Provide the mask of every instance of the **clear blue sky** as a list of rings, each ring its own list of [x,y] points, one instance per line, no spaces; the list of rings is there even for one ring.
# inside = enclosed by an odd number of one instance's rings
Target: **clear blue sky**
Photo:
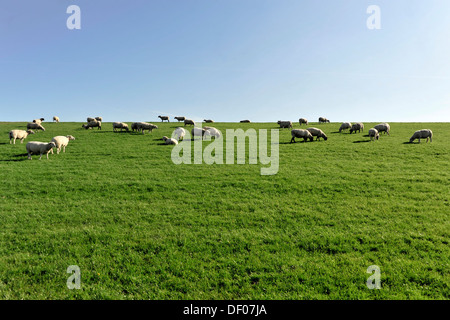
[[[257,122],[284,120],[298,121],[299,116],[314,121],[322,115],[334,121],[450,121],[450,0],[370,0],[149,0],[20,0],[1,0],[0,7],[0,121],[29,121],[40,116],[50,120],[53,115],[58,115],[62,121],[85,121],[87,116],[103,116],[104,121],[156,121],[159,114],[174,116],[180,115],[197,120],[209,118],[219,121],[236,121],[247,119]],[[367,7],[373,4],[381,7],[381,30],[370,30],[366,27]],[[68,30],[66,8],[73,3],[81,8],[81,30]]]

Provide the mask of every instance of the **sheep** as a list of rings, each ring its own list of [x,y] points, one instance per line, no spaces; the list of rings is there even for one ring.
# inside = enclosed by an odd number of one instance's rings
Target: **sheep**
[[[94,121],[88,122],[87,124],[83,124],[82,127],[86,129],[86,130],[92,128],[97,127],[99,131],[100,129],[101,131],[101,122],[96,120]]]
[[[299,121],[300,127],[303,123],[307,125],[308,125],[308,120],[304,118],[300,118]]]
[[[221,132],[217,129],[213,127],[210,127],[206,126],[202,128],[205,130],[204,136],[210,136],[215,138],[216,139],[220,138],[221,134]]]
[[[305,129],[310,132],[312,136],[316,136],[316,141],[321,139],[322,137],[325,141],[327,140],[327,136],[326,135],[322,130],[317,128],[312,127],[310,128]]]
[[[91,122],[98,121],[96,119],[91,117],[87,117],[87,121],[88,123]]]
[[[61,122],[60,121],[59,117],[57,116],[53,116],[53,121],[57,123]]]
[[[34,134],[35,132],[31,130],[26,130],[28,131],[22,130],[11,130],[9,133],[10,140],[10,144],[15,144],[17,138],[18,139],[23,143],[24,139],[26,139],[29,134]]]
[[[31,155],[32,153],[36,154],[39,153],[40,155],[40,159],[38,160],[41,160],[43,153],[44,155],[45,153],[48,160],[48,155],[50,151],[51,150],[56,147],[56,146],[54,142],[47,143],[43,142],[32,141],[27,143],[26,148],[28,155],[28,159],[30,160],[32,159]]]
[[[59,154],[62,147],[64,154],[65,152],[65,148],[68,144],[70,140],[75,140],[75,138],[73,136],[69,135],[65,136],[56,136],[52,138],[51,142],[54,142],[57,149],[57,154]],[[53,148],[51,151],[52,155],[53,153]]]
[[[113,129],[114,133],[118,128],[122,132],[123,129],[125,129],[128,133],[129,129],[128,124],[121,122],[113,122],[112,127],[113,125]]]
[[[339,133],[340,132],[344,130],[350,129],[352,126],[353,125],[349,122],[346,122],[342,123],[339,129]]]
[[[35,119],[31,122],[35,123],[40,124],[46,119],[42,118],[39,118],[41,119]]]
[[[416,131],[410,139],[409,142],[411,143],[416,139],[418,139],[420,144],[420,140],[425,138],[427,139],[426,141],[427,143],[429,138],[430,140],[430,144],[432,141],[432,136],[433,134],[431,130],[429,129],[424,129]]]
[[[131,127],[132,131],[140,131],[139,126],[140,123],[139,122],[136,122],[132,123]]]
[[[186,133],[185,129],[181,127],[177,127],[172,134],[172,138],[175,139],[179,140],[179,141],[183,140]]]
[[[174,117],[174,120],[175,118],[178,122],[183,121],[187,118],[179,116],[178,117]]]
[[[195,122],[194,121],[189,119],[185,119],[184,122],[184,126],[188,125],[192,125],[195,126]]]
[[[178,141],[177,140],[173,138],[169,138],[165,136],[162,139],[164,140],[166,145],[177,145],[178,143]]]
[[[169,122],[170,122],[169,119],[169,117],[167,116],[157,116],[161,119],[162,123],[165,119],[166,120]]]
[[[210,119],[204,119],[203,121],[206,123],[214,123],[214,121]]]
[[[40,124],[31,122],[27,124],[27,130],[28,130],[32,129],[45,131],[45,128]]]
[[[194,141],[195,137],[199,137],[199,136],[203,137],[206,131],[204,128],[202,128],[194,127],[191,131],[192,138]]]
[[[379,133],[377,129],[373,128],[372,128],[370,129],[369,130],[369,136],[371,141],[374,140],[379,140]]]
[[[249,123],[252,121],[248,120],[241,120],[240,123]]]
[[[330,120],[326,119],[328,118],[323,117],[319,117],[319,120],[318,118],[319,123],[328,123],[326,122],[330,123]]]
[[[364,124],[360,122],[356,123],[354,123],[351,128],[350,130],[350,134],[354,132],[356,133],[357,129],[358,131],[359,132],[364,131]]]
[[[102,120],[103,122],[102,117],[95,117],[95,121],[96,120],[100,122],[102,122]]]
[[[387,123],[382,123],[380,124],[379,124],[373,127],[380,133],[381,132],[388,133],[386,134],[390,135],[390,125]]]
[[[276,124],[280,125],[280,128],[291,128],[291,129],[293,128],[292,123],[291,121],[282,121],[280,120],[276,122],[278,123]]]
[[[149,130],[147,131],[152,132],[153,129],[158,129],[158,126],[155,125],[150,123],[144,122],[140,122],[138,126],[139,129],[142,130],[142,133],[145,134],[145,130]]]
[[[311,133],[307,130],[301,129],[293,129],[291,132],[292,139],[291,139],[290,143],[294,142],[295,144],[295,138],[303,138],[306,143],[307,139],[310,139],[310,141],[313,141],[313,137]]]

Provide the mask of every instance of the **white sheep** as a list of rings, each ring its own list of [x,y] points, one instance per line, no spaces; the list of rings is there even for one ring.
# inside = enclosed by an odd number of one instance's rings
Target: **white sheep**
[[[379,140],[379,133],[377,129],[373,128],[371,128],[368,133],[371,141],[374,140]]]
[[[176,119],[178,122],[183,121],[186,119],[185,117],[177,116],[173,118]]]
[[[172,134],[172,138],[175,139],[179,140],[179,141],[183,140],[186,133],[185,129],[181,127],[177,127]]]
[[[308,120],[304,118],[300,118],[299,121],[300,127],[303,123],[304,124],[308,125]]]
[[[145,130],[149,130],[147,131],[152,132],[153,129],[158,129],[158,126],[155,125],[150,123],[145,122],[141,122],[139,123],[138,124],[138,129],[143,131],[141,132],[144,134],[145,134]]]
[[[88,123],[91,122],[98,121],[96,119],[91,117],[87,117],[87,121]]]
[[[178,143],[178,141],[177,140],[173,138],[169,138],[165,136],[162,139],[164,140],[166,145],[177,145]]]
[[[192,125],[195,126],[195,122],[193,120],[189,119],[185,119],[184,122],[184,126],[188,125]]]
[[[327,123],[328,121],[328,123],[331,121],[324,117],[319,117],[318,121],[320,122],[318,123]]]
[[[278,122],[277,120],[277,124],[281,127],[279,128],[292,128],[293,126],[292,127],[292,122],[290,121],[283,121],[279,120]]]
[[[53,116],[53,120],[54,122],[59,123],[60,122],[60,118],[57,116]]]
[[[113,129],[114,133],[117,129],[120,129],[121,132],[124,128],[128,133],[129,129],[128,124],[121,122],[113,122],[112,127],[113,125]]]
[[[35,123],[40,124],[46,119],[42,118],[39,118],[41,119],[35,119],[31,122]]]
[[[22,130],[11,130],[9,133],[10,140],[10,144],[15,144],[17,138],[18,139],[23,143],[24,139],[26,139],[29,134],[34,134],[35,132],[31,130],[26,130],[28,131]]]
[[[96,120],[100,122],[104,121],[103,120],[102,117],[95,117],[95,121]]]
[[[322,138],[326,141],[327,140],[327,136],[326,135],[322,130],[317,128],[316,128],[313,127],[305,129],[308,130],[314,138],[315,135],[316,139],[316,140],[320,140],[320,138]]]
[[[42,142],[33,141],[27,143],[26,148],[28,155],[28,159],[30,160],[32,159],[31,154],[40,154],[40,159],[38,160],[41,160],[43,153],[44,155],[45,153],[48,160],[48,155],[51,149],[56,147],[55,143],[53,142],[48,143]]]
[[[307,130],[301,129],[293,129],[291,132],[292,139],[291,139],[290,143],[294,142],[295,144],[295,138],[303,138],[306,143],[307,139],[310,139],[310,141],[313,141],[313,137],[311,133]]]
[[[426,141],[427,143],[429,138],[430,140],[430,144],[432,141],[433,132],[429,129],[423,129],[415,132],[412,137],[411,137],[409,142],[411,143],[416,139],[418,139],[420,144],[420,140],[425,138],[427,139]]]
[[[203,137],[206,131],[204,128],[202,128],[194,127],[191,131],[192,138],[194,141],[195,137]]]
[[[64,154],[65,152],[65,148],[68,144],[70,140],[75,140],[75,138],[73,136],[69,135],[65,136],[56,136],[52,138],[51,142],[54,142],[57,149],[57,154],[59,154],[62,147]],[[53,148],[51,151],[52,155],[53,153]]]
[[[170,121],[168,116],[157,116],[161,119],[162,123],[164,120],[167,120],[169,123]]]
[[[373,127],[380,133],[383,132],[388,134],[389,136],[390,134],[390,125],[387,123],[383,123],[379,124]]]
[[[351,133],[358,131],[359,132],[364,131],[364,124],[360,122],[356,123],[354,123],[351,128],[350,130],[350,134]]]
[[[213,127],[210,127],[206,126],[202,128],[205,130],[204,136],[210,136],[215,138],[216,139],[220,138],[221,134],[221,133],[217,128]]]
[[[214,123],[214,121],[210,119],[204,119],[203,121],[206,123]]]
[[[95,121],[88,122],[87,124],[83,124],[82,127],[86,129],[86,130],[92,128],[97,127],[99,131],[100,129],[101,131],[101,124],[103,124],[99,121],[95,120]]]
[[[349,122],[343,122],[340,127],[339,129],[339,133],[340,132],[344,130],[350,129],[352,126],[353,125]]]
[[[27,130],[28,130],[32,129],[45,131],[45,128],[40,124],[31,122],[27,124]]]

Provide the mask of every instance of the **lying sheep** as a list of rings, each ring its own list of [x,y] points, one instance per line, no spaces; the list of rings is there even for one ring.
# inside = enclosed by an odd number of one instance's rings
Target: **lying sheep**
[[[31,122],[27,124],[27,130],[33,129],[36,130],[40,130],[45,131],[45,128],[40,124]]]
[[[378,133],[379,133],[383,132],[388,134],[389,136],[390,134],[390,125],[387,123],[381,123],[383,124],[379,124],[374,127],[376,130],[377,128]]]
[[[147,131],[152,132],[153,129],[158,129],[158,126],[155,125],[150,123],[144,122],[140,122],[138,125],[138,129],[143,131],[141,132],[144,134],[145,134],[145,130],[149,130]]]
[[[75,140],[75,138],[73,136],[69,135],[65,136],[56,136],[52,138],[51,142],[54,142],[57,149],[57,154],[59,154],[62,147],[64,154],[65,152],[65,148],[68,144],[70,140]],[[52,155],[53,153],[53,148],[51,151]]]
[[[35,119],[31,122],[35,123],[40,124],[46,119],[42,118],[39,118],[41,119]]]
[[[174,117],[174,120],[175,118],[178,122],[183,121],[187,118],[183,117],[177,116],[179,117]]]
[[[177,140],[173,138],[169,138],[165,136],[162,139],[164,140],[166,145],[177,145],[178,143],[178,141]]]
[[[206,123],[214,123],[214,121],[210,119],[204,119],[203,121]]]
[[[423,139],[427,139],[426,141],[427,143],[429,138],[430,140],[430,144],[432,141],[432,136],[433,134],[431,130],[429,129],[423,129],[415,132],[412,136],[409,141],[411,143],[416,139],[418,139],[420,144],[420,140]]]
[[[373,128],[372,128],[370,129],[369,130],[369,136],[371,141],[374,140],[379,140],[379,134],[377,129]]]
[[[304,118],[300,118],[299,121],[300,127],[303,123],[304,124],[308,125],[308,120]]]
[[[191,131],[192,138],[194,141],[195,137],[203,137],[206,131],[204,128],[202,128],[194,127]]]
[[[319,123],[327,123],[328,121],[328,123],[331,121],[326,118],[324,117],[319,117]]]
[[[41,160],[43,154],[46,154],[47,160],[48,158],[48,154],[52,148],[55,148],[56,146],[54,142],[47,143],[41,142],[32,141],[27,143],[26,148],[28,155],[28,159],[30,160],[32,159],[31,154],[40,154],[40,159],[38,160]]]
[[[192,125],[195,126],[195,122],[194,121],[189,119],[185,119],[184,122],[184,126],[188,125]]]
[[[10,140],[10,144],[15,144],[17,138],[18,139],[23,143],[24,139],[26,139],[29,134],[34,134],[35,132],[31,130],[26,130],[28,131],[22,130],[11,130],[9,133]]]
[[[306,143],[307,139],[310,139],[310,141],[313,141],[313,137],[311,133],[307,130],[301,129],[293,129],[291,132],[292,139],[291,139],[290,143],[294,142],[295,144],[295,138],[303,138]]]
[[[292,130],[293,125],[292,127],[292,122],[290,121],[277,121],[277,123],[280,127],[281,128],[291,128]]]
[[[162,123],[165,119],[166,120],[169,122],[170,122],[169,119],[169,117],[167,116],[157,116],[161,119]]]
[[[102,120],[103,122],[102,117],[95,117],[95,121],[96,120],[100,122],[102,122]]]
[[[61,122],[60,121],[59,117],[57,116],[53,116],[53,121],[57,123]]]
[[[202,128],[205,130],[204,136],[210,136],[215,138],[216,139],[220,138],[221,134],[221,132],[217,129],[213,127],[208,127],[206,126]]]
[[[241,120],[240,123],[250,123],[250,120]]]
[[[364,124],[359,122],[358,123],[354,123],[351,128],[350,130],[350,134],[357,131],[359,132],[364,131]]]
[[[321,139],[322,137],[326,142],[327,138],[327,137],[325,133],[321,130],[317,128],[311,127],[313,128],[307,128],[306,130],[310,132],[313,137],[315,136],[316,137],[316,141]]]
[[[346,122],[342,123],[339,129],[339,133],[340,132],[344,130],[350,129],[352,126],[353,125],[349,122]]]
[[[86,129],[86,130],[92,128],[97,127],[99,131],[100,129],[101,131],[101,124],[103,124],[99,121],[95,120],[95,121],[88,122],[87,124],[83,124],[82,127]]]
[[[185,129],[181,127],[177,127],[172,134],[172,138],[175,139],[179,140],[179,141],[183,140],[186,133]]]
[[[121,122],[113,122],[112,127],[113,125],[113,129],[114,133],[118,128],[122,132],[123,128],[124,129],[128,132],[129,131],[129,127],[128,124]]]

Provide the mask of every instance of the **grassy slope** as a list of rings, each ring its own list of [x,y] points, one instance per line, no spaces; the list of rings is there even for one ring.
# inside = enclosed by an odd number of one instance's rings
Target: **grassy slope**
[[[156,139],[170,134],[176,124],[158,124],[160,128],[149,135],[113,133],[111,123],[104,123],[102,131],[80,129],[81,123],[43,123],[47,130],[31,136],[25,141],[48,141],[55,135],[73,134],[77,139],[70,142],[65,154],[51,155],[49,159],[26,161],[25,144],[9,145],[7,131],[24,127],[25,123],[0,123],[0,166],[2,181],[0,185],[0,299],[344,299],[449,299],[449,203],[450,123],[391,123],[391,136],[382,136],[379,142],[368,143],[364,133],[353,135],[336,133],[339,124],[318,125],[329,135],[329,141],[289,144],[290,130],[280,130],[280,169],[276,176],[260,176],[261,165],[174,165],[170,158],[172,146],[164,146]],[[374,264],[381,268],[382,290],[370,290],[366,287],[367,267]],[[68,265],[78,265],[81,269],[82,290],[69,290],[66,286]],[[435,135],[433,143],[405,144],[414,131],[423,128],[431,128]],[[244,124],[216,123],[216,127],[223,131],[227,128],[276,128],[275,124]],[[365,124],[367,131],[373,124]]]

